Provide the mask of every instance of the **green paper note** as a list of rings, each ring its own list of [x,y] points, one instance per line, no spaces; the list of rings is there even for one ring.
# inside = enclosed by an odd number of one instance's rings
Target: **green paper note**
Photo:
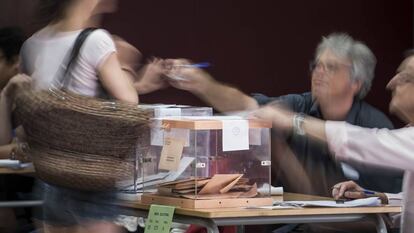
[[[151,205],[148,216],[148,218],[145,225],[145,232],[143,233],[169,233],[172,223],[173,216],[175,208],[175,207],[171,206],[155,205]]]

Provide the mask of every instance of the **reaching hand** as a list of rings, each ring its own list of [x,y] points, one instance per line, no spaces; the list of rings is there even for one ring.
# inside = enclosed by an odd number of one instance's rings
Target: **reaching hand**
[[[285,109],[283,106],[275,104],[271,104],[273,105],[267,105],[253,112],[252,111],[252,116],[262,119],[272,121],[275,128],[288,131],[292,129],[292,127],[293,117],[294,113],[290,111]]]
[[[140,73],[138,76],[138,81],[135,82],[135,86],[139,94],[144,94],[161,89],[162,89],[168,86],[168,83],[163,76],[166,71],[165,65],[165,61],[162,59],[157,58],[153,58],[149,63],[142,68]]]
[[[168,78],[168,82],[174,87],[178,89],[189,91],[193,93],[202,95],[209,90],[212,84],[215,80],[206,72],[202,69],[193,67],[190,67],[191,63],[189,60],[181,59],[170,59],[166,61],[167,72],[165,73]]]

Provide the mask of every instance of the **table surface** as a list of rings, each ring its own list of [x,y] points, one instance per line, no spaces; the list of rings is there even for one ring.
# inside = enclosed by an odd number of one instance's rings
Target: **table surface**
[[[19,169],[14,169],[10,168],[0,167],[0,174],[34,174],[35,172],[35,171],[33,167],[34,166],[30,166],[30,167]]]
[[[353,214],[362,214],[395,213],[400,213],[402,209],[400,206],[385,206],[371,207],[361,207],[341,208],[319,207],[313,207],[290,209],[276,209],[272,210],[262,209],[231,208],[203,209],[196,209],[176,208],[175,213],[178,214],[197,217],[208,218],[223,218],[246,217],[269,216],[295,216],[302,215],[300,216],[313,215],[330,215]],[[325,200],[331,200],[331,198],[291,193],[284,193],[283,200],[288,201]],[[139,202],[124,201],[120,205],[130,208],[149,210],[149,205],[143,204]],[[281,198],[277,196],[273,198],[280,200]]]

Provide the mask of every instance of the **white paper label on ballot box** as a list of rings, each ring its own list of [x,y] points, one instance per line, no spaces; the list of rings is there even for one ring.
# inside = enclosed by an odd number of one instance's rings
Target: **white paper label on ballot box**
[[[248,150],[249,148],[249,124],[247,120],[222,120],[223,129],[222,130],[222,145],[223,151],[231,151]]]

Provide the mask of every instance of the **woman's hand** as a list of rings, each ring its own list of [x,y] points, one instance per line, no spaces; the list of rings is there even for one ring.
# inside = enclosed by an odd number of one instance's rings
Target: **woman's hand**
[[[16,89],[20,86],[26,84],[30,84],[31,82],[31,78],[28,76],[24,74],[17,74],[9,80],[9,81],[5,87],[2,91],[2,97],[10,98],[11,99],[14,97]]]
[[[168,83],[164,77],[165,72],[166,74],[165,61],[162,59],[158,58],[154,58],[147,63],[141,70],[138,76],[138,80],[134,84],[135,87],[140,94],[144,94],[168,87]]]
[[[10,155],[10,159],[14,160],[18,160],[21,162],[31,162],[31,160],[29,152],[29,148],[27,143],[15,142],[12,144],[10,144],[14,147],[11,150]]]

